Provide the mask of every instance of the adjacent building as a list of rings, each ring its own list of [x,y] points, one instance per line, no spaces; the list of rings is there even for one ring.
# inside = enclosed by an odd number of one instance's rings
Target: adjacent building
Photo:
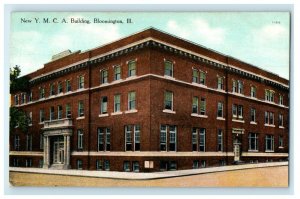
[[[22,132],[17,126],[10,136],[10,166],[116,171],[146,172],[187,169],[245,163],[254,163],[272,161],[284,161],[288,160],[289,142],[289,81],[277,75],[239,60],[153,28],[150,28],[106,45],[83,52],[66,51],[54,56],[44,67],[30,74],[30,92],[26,93],[17,92],[12,94],[12,105],[25,111],[32,120],[28,132]]]

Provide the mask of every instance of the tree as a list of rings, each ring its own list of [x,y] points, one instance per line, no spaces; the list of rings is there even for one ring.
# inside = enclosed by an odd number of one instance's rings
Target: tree
[[[16,66],[12,68],[14,69],[10,69],[10,93],[12,94],[18,91],[24,92],[28,92],[29,90],[29,79],[27,76],[19,77],[21,70],[19,66]],[[31,122],[30,119],[26,113],[22,110],[15,107],[10,107],[10,132],[12,132],[15,127],[18,126],[23,132],[27,132],[28,130],[29,123]]]

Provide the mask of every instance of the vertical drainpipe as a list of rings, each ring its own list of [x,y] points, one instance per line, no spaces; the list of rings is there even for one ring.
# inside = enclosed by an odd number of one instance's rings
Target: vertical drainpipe
[[[90,144],[91,140],[91,131],[90,133],[91,129],[91,89],[90,91],[91,85],[91,69],[90,62],[88,59],[87,64],[89,81],[88,88],[88,101],[89,99],[88,108],[88,165],[87,167],[89,171],[90,169],[90,148],[91,142]],[[90,53],[89,51],[88,57],[90,60]]]
[[[229,159],[228,155],[229,151],[229,132],[230,134],[229,130],[228,125],[229,127],[229,107],[230,105],[228,103],[228,96],[229,86],[228,73],[228,69],[227,67],[229,66],[228,57],[226,57],[226,61],[225,74],[226,87],[225,92],[226,92],[225,96],[226,112],[226,124],[225,128],[226,136],[226,160],[227,164],[229,163]]]

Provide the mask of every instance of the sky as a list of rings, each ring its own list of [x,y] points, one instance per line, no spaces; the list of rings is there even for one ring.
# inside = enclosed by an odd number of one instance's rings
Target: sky
[[[10,50],[10,68],[18,64],[21,68],[21,75],[25,75],[42,68],[44,64],[50,61],[53,55],[68,49],[73,52],[78,50],[85,51],[108,43],[150,27],[153,27],[171,34],[196,43],[224,54],[238,59],[279,75],[284,78],[289,79],[290,19],[289,13],[285,12],[16,12],[11,15]],[[101,20],[120,20],[124,23],[94,23],[94,18]],[[84,23],[71,23],[71,18],[89,20],[90,24]],[[125,23],[129,17],[133,23]],[[42,19],[48,19],[50,23],[44,23]],[[54,18],[57,23],[52,23]]]

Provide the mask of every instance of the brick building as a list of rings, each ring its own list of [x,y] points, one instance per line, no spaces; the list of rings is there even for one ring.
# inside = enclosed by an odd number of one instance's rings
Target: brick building
[[[289,129],[288,125],[289,103],[289,81],[269,72],[236,59],[211,50],[199,45],[152,28],[145,30],[100,47],[83,52],[66,51],[55,56],[40,69],[30,74],[30,93],[12,93],[12,105],[26,111],[32,122],[28,132],[21,132],[17,126],[10,136],[10,166],[100,170],[145,172],[229,165],[236,163],[251,163],[271,161],[283,161],[288,159]]]

